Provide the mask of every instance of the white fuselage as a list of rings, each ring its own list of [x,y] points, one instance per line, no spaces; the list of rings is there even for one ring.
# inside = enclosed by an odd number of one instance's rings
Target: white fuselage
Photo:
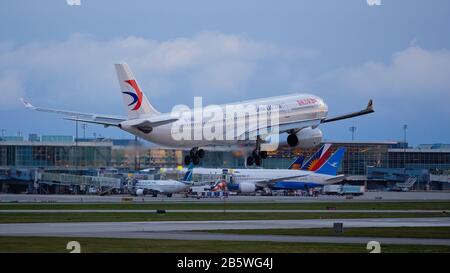
[[[140,180],[135,184],[135,188],[138,189],[161,193],[175,193],[182,192],[188,189],[189,186],[187,184],[174,180]]]
[[[227,169],[228,173],[232,175],[233,182],[237,184],[242,183],[257,183],[254,181],[266,181],[283,178],[284,177],[292,177],[298,175],[299,177],[284,180],[284,182],[311,183],[309,184],[325,185],[340,182],[337,176],[321,174],[313,172],[300,170],[278,169]],[[223,169],[213,168],[197,168],[193,169],[193,174],[200,174],[207,177],[211,175],[211,178],[219,176],[223,173]]]
[[[319,121],[327,116],[328,108],[322,99],[316,96],[308,94],[293,94],[291,95],[265,98],[240,102],[224,105],[219,105],[213,110],[209,107],[205,107],[198,109],[194,109],[189,117],[185,117],[176,112],[159,114],[155,117],[154,115],[148,118],[168,119],[180,116],[176,125],[185,128],[189,128],[192,139],[174,139],[172,132],[174,123],[167,124],[155,127],[150,133],[145,133],[134,127],[125,125],[120,127],[125,131],[149,141],[164,146],[185,148],[228,145],[238,145],[243,143],[242,139],[242,135],[232,134],[232,139],[227,131],[240,132],[246,128],[248,132],[257,127],[256,123],[257,115],[247,116],[238,116],[216,115],[217,108],[222,109],[226,114],[226,107],[231,105],[236,106],[241,106],[244,110],[253,107],[257,109],[263,108],[270,114],[274,109],[278,109],[278,120],[270,120],[271,125],[278,125],[309,120],[318,120],[313,126],[320,125]],[[208,139],[204,137],[198,139],[198,137],[203,135],[205,124],[223,126],[221,138]],[[228,124],[232,124],[233,128],[229,128]],[[202,119],[196,119],[199,115]]]

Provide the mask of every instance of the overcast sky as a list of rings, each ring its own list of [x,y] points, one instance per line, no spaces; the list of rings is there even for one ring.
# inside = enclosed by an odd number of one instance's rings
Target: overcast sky
[[[23,108],[18,97],[25,97],[36,105],[89,112],[121,115],[125,114],[114,70],[113,64],[124,61],[130,64],[142,88],[156,108],[161,111],[170,111],[175,104],[193,105],[193,96],[203,96],[205,103],[213,104],[297,92],[308,92],[322,97],[329,106],[329,115],[341,114],[363,108],[369,99],[374,99],[376,114],[322,126],[326,140],[351,140],[350,126],[357,126],[356,140],[398,140],[403,138],[403,124],[408,124],[408,140],[415,145],[421,143],[450,143],[450,0],[383,0],[381,6],[369,6],[365,0],[278,0],[178,0],[81,0],[81,6],[68,6],[65,0],[1,0],[0,6],[0,127],[9,135],[36,133],[41,134],[75,134],[75,125],[56,115],[32,112]],[[91,137],[94,132],[106,137],[132,137],[118,129],[87,125],[86,134]]]

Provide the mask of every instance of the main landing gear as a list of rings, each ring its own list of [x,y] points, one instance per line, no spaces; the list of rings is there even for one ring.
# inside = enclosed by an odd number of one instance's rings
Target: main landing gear
[[[253,150],[251,155],[247,157],[246,161],[247,165],[247,166],[251,166],[254,164],[257,166],[261,166],[262,164],[262,160],[267,158],[267,152],[265,151],[261,151],[261,140],[259,136],[257,138],[256,144],[256,148]]]
[[[200,159],[204,158],[205,154],[205,151],[202,149],[198,149],[198,147],[196,147],[191,149],[189,155],[186,155],[184,159],[185,166],[186,165],[190,165],[191,163],[191,161],[194,165],[198,165],[200,163]]]

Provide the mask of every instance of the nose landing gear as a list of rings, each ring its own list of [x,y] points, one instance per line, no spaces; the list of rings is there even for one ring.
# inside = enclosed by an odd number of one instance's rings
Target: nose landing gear
[[[191,149],[189,155],[186,155],[184,159],[185,166],[186,165],[190,165],[191,163],[191,161],[194,165],[198,165],[200,163],[200,159],[204,158],[205,154],[205,151],[202,149],[198,149],[198,147],[196,147]]]

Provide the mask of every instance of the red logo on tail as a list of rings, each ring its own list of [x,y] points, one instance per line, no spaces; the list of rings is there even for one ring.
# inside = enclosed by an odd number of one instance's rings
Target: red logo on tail
[[[139,87],[136,81],[134,80],[126,80],[125,82],[129,84],[134,90],[137,93],[135,94],[131,92],[122,92],[129,95],[133,98],[133,102],[130,103],[129,106],[135,104],[134,108],[131,110],[135,111],[138,110],[141,106],[142,102],[143,94],[139,88]]]

